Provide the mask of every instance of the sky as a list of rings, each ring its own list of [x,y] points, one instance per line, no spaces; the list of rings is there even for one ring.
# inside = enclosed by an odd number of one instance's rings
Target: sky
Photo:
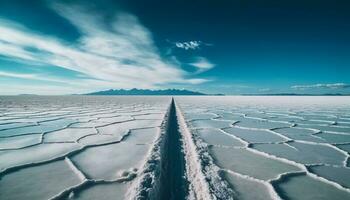
[[[33,94],[55,95],[62,94],[80,94],[99,90],[140,88],[145,89],[163,89],[172,88],[193,90],[207,93],[240,94],[263,94],[286,93],[314,94],[335,93],[350,94],[350,1],[327,0],[278,0],[169,0],[93,0],[89,1],[79,0],[32,0],[0,0],[0,95]]]

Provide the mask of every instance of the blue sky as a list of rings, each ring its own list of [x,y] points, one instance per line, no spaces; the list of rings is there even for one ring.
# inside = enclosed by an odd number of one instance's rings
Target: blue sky
[[[210,93],[240,94],[257,93],[350,93],[350,15],[348,11],[350,4],[346,1],[299,0],[289,1],[259,0],[245,1],[236,0],[202,1],[163,1],[157,0],[141,1],[135,0],[103,1],[43,1],[0,0],[0,94],[21,94],[25,93],[44,94],[63,94],[82,93],[113,88],[149,88],[153,89],[182,88]]]

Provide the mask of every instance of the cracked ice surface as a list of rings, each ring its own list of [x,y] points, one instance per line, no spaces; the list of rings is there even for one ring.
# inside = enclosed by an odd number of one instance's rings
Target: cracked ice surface
[[[350,199],[350,187],[349,183],[350,171],[350,161],[349,157],[350,143],[350,97],[252,97],[246,96],[224,97],[207,97],[176,97],[175,99],[183,114],[195,142],[201,161],[203,172],[209,182],[209,187],[213,193],[217,194],[214,190],[221,191],[222,184],[217,184],[212,177],[215,173],[228,183],[233,199]]]
[[[155,141],[159,134],[162,122],[170,102],[170,97],[112,97],[76,96],[60,96],[54,97],[33,96],[28,97],[0,97],[0,199],[112,199],[126,199],[130,189],[144,164]]]

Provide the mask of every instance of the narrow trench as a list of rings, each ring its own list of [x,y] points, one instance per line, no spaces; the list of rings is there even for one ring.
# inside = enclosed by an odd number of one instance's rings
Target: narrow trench
[[[164,139],[164,147],[161,158],[160,190],[159,199],[174,200],[179,200],[186,199],[188,192],[188,185],[187,181],[185,177],[185,156],[182,150],[181,134],[179,131],[179,127],[174,99],[172,99],[169,111],[168,118],[168,122],[166,130],[166,136]]]

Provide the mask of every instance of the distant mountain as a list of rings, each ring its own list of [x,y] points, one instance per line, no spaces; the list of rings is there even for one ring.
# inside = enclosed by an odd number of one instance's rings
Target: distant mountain
[[[112,89],[103,91],[99,91],[86,94],[87,95],[209,95],[204,93],[187,90],[172,89],[156,90],[142,89],[138,89],[134,88],[129,90],[121,89],[114,90]]]

